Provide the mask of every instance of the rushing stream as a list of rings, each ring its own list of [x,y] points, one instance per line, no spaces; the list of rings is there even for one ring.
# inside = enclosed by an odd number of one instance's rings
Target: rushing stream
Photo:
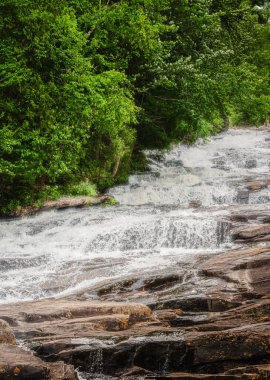
[[[63,211],[52,211],[21,219],[0,221],[0,302],[12,302],[20,300],[35,299],[51,296],[63,296],[87,289],[89,294],[98,286],[122,279],[133,277],[139,279],[154,273],[166,273],[173,268],[186,267],[201,255],[210,254],[232,247],[229,231],[229,223],[226,217],[230,204],[240,208],[247,204],[260,205],[269,203],[270,197],[268,190],[250,193],[245,189],[245,179],[264,178],[269,172],[269,132],[252,130],[231,130],[212,138],[208,143],[199,142],[190,148],[179,144],[163,155],[158,152],[147,152],[149,159],[149,171],[131,176],[128,184],[113,188],[110,192],[119,202],[119,206],[94,207],[87,209],[70,209]]]

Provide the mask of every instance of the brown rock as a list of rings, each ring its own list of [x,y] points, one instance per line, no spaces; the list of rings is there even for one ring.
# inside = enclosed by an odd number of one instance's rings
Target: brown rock
[[[1,380],[14,379],[18,378],[28,380],[38,380],[47,379],[49,376],[49,369],[47,365],[40,359],[34,356],[30,351],[26,351],[21,348],[15,346],[9,345],[1,345],[0,350],[0,375]]]
[[[7,322],[3,321],[5,320],[0,320],[0,344],[6,343],[7,344],[16,344],[16,340],[14,334],[11,329]]]
[[[45,211],[53,209],[63,209],[71,207],[85,207],[93,205],[97,205],[105,203],[110,201],[114,198],[108,195],[101,195],[93,197],[87,196],[63,197],[57,200],[49,200],[43,203],[41,207],[30,206],[25,208],[23,207],[18,207],[15,212],[8,216],[15,217],[19,217],[26,216],[34,214],[38,212]]]
[[[270,323],[263,323],[261,324],[251,325],[239,327],[226,331],[202,333],[190,333],[185,336],[187,346],[193,353],[193,365],[201,365],[206,363],[229,362],[248,360],[252,358],[267,357],[270,353],[269,339],[270,331]]]
[[[244,367],[237,368],[227,371],[226,374],[240,375],[241,376],[246,375],[246,376],[250,375],[249,379],[253,380],[254,379],[259,380],[264,379],[269,379],[270,377],[270,365],[268,364],[265,364],[261,365],[255,365]]]
[[[50,363],[45,363],[39,358],[35,356],[29,350],[25,350],[16,346],[4,344],[0,346],[0,380],[10,380],[14,379],[27,380],[76,380],[77,378],[73,366],[67,365],[62,362]]]
[[[164,310],[156,310],[156,314],[158,319],[162,321],[169,321],[174,319],[179,316],[183,315],[183,311],[179,309],[166,309]]]
[[[107,195],[101,195],[103,196],[92,197],[88,196],[68,197],[63,197],[55,201],[47,201],[42,205],[41,210],[41,211],[45,210],[54,209],[61,209],[71,207],[84,207],[86,206],[100,204],[108,201],[112,199],[111,196]]]
[[[58,299],[60,300],[47,299],[40,301],[25,302],[18,304],[0,305],[0,315],[13,318],[20,322],[33,323],[63,319],[83,318],[86,317],[100,316],[116,314],[127,315],[134,321],[140,321],[147,320],[152,317],[152,311],[145,305],[136,303],[118,302],[83,301]]]
[[[266,241],[270,240],[269,235],[270,237],[270,224],[262,224],[258,225],[254,225],[247,227],[242,227],[235,229],[232,233],[232,237],[236,240],[241,240]]]
[[[113,302],[83,301],[59,300],[48,299],[43,301],[24,302],[19,304],[3,305],[0,306],[0,315],[5,319],[12,319],[16,325],[14,329],[19,338],[26,339],[42,336],[75,337],[87,337],[95,332],[104,331],[120,331],[128,329],[134,324],[146,321],[154,321],[155,319],[151,311],[147,306],[135,303]]]
[[[147,380],[202,380],[219,380],[217,379],[224,380],[231,380],[244,379],[238,375],[220,374],[197,374],[182,372],[178,372],[180,373],[173,373],[165,375],[151,375],[146,377]]]
[[[74,367],[71,365],[67,365],[63,362],[58,362],[54,363],[49,363],[48,365],[50,370],[50,374],[51,380],[76,380],[77,378],[76,373],[75,375]]]
[[[223,253],[207,261],[202,266],[202,273],[207,276],[214,277],[212,276],[219,277],[227,281],[235,283],[240,293],[253,293],[261,296],[270,293],[270,246],[264,246],[266,247],[261,247],[238,250]]]
[[[268,186],[270,183],[270,179],[266,179],[264,180],[258,180],[248,181],[246,185],[248,190],[253,191],[259,191],[263,189],[264,188],[268,187]]]

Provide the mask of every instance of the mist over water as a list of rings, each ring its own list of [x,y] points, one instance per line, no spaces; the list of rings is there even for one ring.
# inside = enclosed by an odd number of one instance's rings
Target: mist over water
[[[51,296],[61,296],[85,289],[90,291],[99,285],[109,284],[112,280],[120,280],[131,277],[142,278],[157,273],[161,274],[187,266],[201,255],[212,254],[232,247],[229,231],[230,225],[226,218],[228,206],[233,205],[240,208],[249,204],[268,207],[270,196],[268,188],[252,194],[248,192],[245,185],[246,180],[264,178],[269,175],[269,132],[252,130],[230,130],[211,139],[206,143],[200,141],[191,147],[177,145],[169,152],[163,153],[152,151],[147,152],[149,160],[149,171],[130,176],[128,184],[111,189],[110,194],[114,195],[120,205],[47,212],[23,219],[0,221],[0,302],[12,302],[20,300],[35,299]]]

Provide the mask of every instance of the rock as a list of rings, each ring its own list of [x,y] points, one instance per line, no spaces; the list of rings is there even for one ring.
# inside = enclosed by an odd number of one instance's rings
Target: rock
[[[57,209],[61,209],[71,207],[82,207],[104,203],[111,200],[112,198],[111,196],[107,195],[103,195],[101,196],[93,197],[87,196],[67,197],[63,197],[55,201],[47,201],[42,205],[41,210]]]
[[[185,336],[186,345],[192,353],[193,361],[193,366],[197,366],[204,365],[208,363],[222,363],[229,362],[246,361],[255,358],[262,358],[267,357],[270,353],[269,339],[270,329],[270,323],[260,324],[240,327],[226,331],[202,333],[191,333]]]
[[[233,369],[226,372],[226,374],[231,375],[231,374],[235,375],[239,375],[241,376],[246,375],[246,376],[250,375],[249,379],[253,380],[254,379],[258,380],[269,379],[270,377],[270,364],[264,364],[262,365],[255,365],[242,367]]]
[[[237,194],[237,202],[241,204],[247,204],[249,200],[249,192],[246,190],[239,190]]]
[[[0,380],[11,380],[13,379],[26,380],[76,380],[77,378],[73,366],[67,365],[62,362],[52,363],[44,363],[41,359],[34,356],[32,352],[12,345],[4,344],[0,346]]]
[[[93,371],[93,367],[100,366],[104,374],[115,375],[125,373],[131,370],[134,366],[142,368],[148,371],[157,371],[162,372],[167,370],[172,371],[176,371],[182,368],[185,354],[185,345],[182,337],[168,336],[141,336],[143,337],[132,338],[120,343],[112,345],[101,345],[99,349],[93,349],[92,345],[83,349],[79,347],[68,356],[72,357],[72,361],[75,365],[80,367],[84,372]],[[61,351],[56,359],[62,358]],[[66,355],[65,350],[63,354]]]
[[[72,365],[68,365],[63,362],[57,362],[53,363],[49,363],[48,365],[49,367],[51,380],[77,380],[77,376]]]
[[[192,208],[198,208],[202,206],[202,202],[199,200],[193,200],[189,202],[189,207]]]
[[[174,327],[197,325],[204,324],[209,322],[209,318],[207,314],[202,314],[196,313],[198,314],[191,314],[180,316],[175,317],[175,318],[170,320],[169,322],[170,326]]]
[[[270,222],[270,214],[269,210],[262,210],[254,211],[236,212],[232,213],[229,217],[230,220],[234,222],[241,223],[247,223],[252,222],[253,224],[256,223],[261,223],[265,224]]]
[[[22,349],[15,346],[5,345],[0,346],[0,367],[1,379],[3,380],[21,378],[19,379],[36,380],[47,379],[49,376],[49,369],[47,365],[40,359],[36,357],[30,352]]]
[[[14,334],[11,329],[8,323],[3,320],[0,319],[0,344],[4,344],[2,343],[9,344],[16,344],[16,340]]]
[[[143,376],[151,375],[152,374],[151,372],[139,367],[134,366],[122,375],[121,378],[128,378],[130,379],[131,377],[137,380]]]
[[[227,310],[234,307],[239,306],[239,302],[226,298],[221,293],[217,296],[210,295],[191,296],[175,298],[173,297],[167,300],[162,300],[148,306],[153,310],[174,309],[179,309],[185,312],[218,312]],[[204,274],[204,270],[200,271]]]
[[[257,166],[257,160],[255,159],[249,159],[245,161],[245,168],[252,169],[252,168],[256,168]]]
[[[86,301],[68,300],[61,299],[57,300],[51,299],[45,299],[41,301],[25,302],[18,304],[0,305],[0,315],[6,316],[15,317],[17,321],[28,323],[34,323],[46,321],[52,321],[62,319],[67,319],[100,316],[115,314],[128,315],[131,321],[141,321],[146,320],[152,317],[152,311],[146,306],[138,303],[116,302]]]
[[[157,317],[159,320],[167,322],[173,320],[179,316],[183,315],[183,311],[179,309],[166,309],[164,310],[156,310],[156,313]]]
[[[248,181],[246,184],[247,189],[253,192],[259,191],[263,189],[268,187],[269,184],[270,186],[270,179],[265,179],[261,180],[258,180]]]
[[[41,301],[25,302],[20,304],[0,305],[0,317],[5,319],[9,318],[16,321],[14,330],[18,338],[23,339],[30,339],[41,336],[75,337],[86,337],[97,331],[123,331],[129,328],[134,324],[146,321],[151,322],[156,320],[148,306],[135,303],[112,302],[57,300],[50,299]]]
[[[162,289],[167,288],[177,283],[182,280],[182,276],[177,274],[169,274],[171,275],[155,277],[144,280],[143,283],[142,287],[138,287],[138,291],[139,290],[158,291]]]
[[[57,200],[51,200],[45,201],[41,207],[30,206],[25,208],[21,207],[17,208],[15,212],[6,216],[15,217],[20,217],[25,216],[32,215],[38,212],[50,210],[55,209],[59,210],[71,207],[84,207],[101,204],[112,201],[114,198],[108,195],[100,195],[95,197],[85,196],[66,197],[62,197]]]
[[[202,380],[200,379],[207,380],[219,380],[217,379],[224,380],[233,380],[242,379],[244,378],[237,375],[216,374],[195,374],[183,372],[179,373],[173,373],[166,375],[151,375],[146,377],[147,380]]]
[[[167,160],[166,162],[166,166],[169,167],[179,167],[183,166],[183,162],[181,160],[173,159],[171,160]]]
[[[266,247],[261,247],[238,250],[235,250],[218,255],[204,263],[201,268],[201,272],[206,276],[214,277],[219,277],[235,284],[241,294],[245,296],[243,293],[248,293],[254,296],[262,296],[270,293],[270,246],[264,246]]]
[[[262,240],[266,241],[270,240],[270,224],[256,224],[246,227],[241,227],[236,229],[232,231],[232,236],[234,240],[262,241]]]

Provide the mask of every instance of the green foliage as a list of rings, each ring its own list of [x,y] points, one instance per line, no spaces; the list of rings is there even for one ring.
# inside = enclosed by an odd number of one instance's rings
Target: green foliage
[[[125,74],[112,70],[96,74],[90,59],[85,56],[84,49],[87,43],[87,35],[79,30],[74,12],[59,2],[27,1],[5,0],[0,3],[1,20],[0,25],[1,40],[0,45],[1,69],[0,102],[1,114],[0,145],[0,208],[13,208],[17,206],[13,201],[26,204],[39,199],[47,187],[61,185],[89,177],[94,178],[98,169],[105,177],[112,178],[112,168],[117,156],[123,157],[131,150],[135,132],[130,126],[136,119],[136,110]]]
[[[75,194],[93,194],[92,182],[100,190],[126,180],[130,170],[143,170],[146,162],[139,152],[142,147],[164,148],[177,141],[191,142],[200,137],[204,138],[220,130],[224,125],[245,122],[259,124],[270,118],[270,61],[269,57],[270,45],[269,6],[268,1],[234,0],[108,0],[0,0],[0,211],[10,212],[20,206],[58,197],[65,191]]]
[[[82,182],[74,184],[73,184],[68,187],[66,191],[67,193],[67,194],[75,196],[95,196],[97,195],[97,191],[96,186],[97,185],[86,182]]]

